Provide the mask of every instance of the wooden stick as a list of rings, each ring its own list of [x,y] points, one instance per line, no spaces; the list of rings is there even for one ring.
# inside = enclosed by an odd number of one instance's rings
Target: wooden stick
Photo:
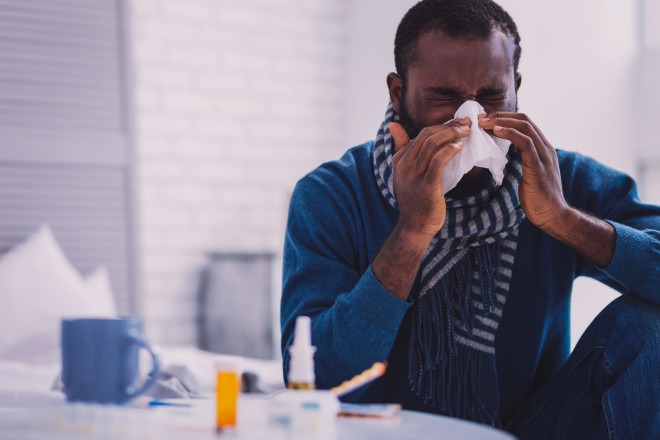
[[[385,372],[387,368],[387,362],[375,362],[373,366],[330,390],[339,397],[349,393],[382,376]]]

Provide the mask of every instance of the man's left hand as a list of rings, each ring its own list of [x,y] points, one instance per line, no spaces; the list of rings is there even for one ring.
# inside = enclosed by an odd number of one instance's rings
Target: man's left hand
[[[486,130],[491,130],[494,135],[500,138],[508,140],[517,148],[521,155],[522,161],[522,178],[519,188],[519,196],[522,209],[528,219],[539,228],[548,232],[555,227],[569,207],[563,196],[560,172],[556,151],[535,124],[525,114],[508,112],[495,112],[479,117],[479,126]]]

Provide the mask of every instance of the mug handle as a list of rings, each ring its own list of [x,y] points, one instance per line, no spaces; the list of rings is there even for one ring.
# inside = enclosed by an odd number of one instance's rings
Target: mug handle
[[[156,348],[152,347],[146,340],[136,336],[130,335],[129,338],[131,342],[148,351],[151,356],[153,367],[148,377],[142,385],[136,391],[132,391],[133,386],[131,385],[125,390],[127,399],[132,399],[148,391],[155,383],[158,378],[160,370],[160,359]]]

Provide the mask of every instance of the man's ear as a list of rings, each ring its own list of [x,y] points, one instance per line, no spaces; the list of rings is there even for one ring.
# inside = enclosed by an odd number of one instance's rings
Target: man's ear
[[[516,93],[517,93],[520,87],[522,81],[522,77],[520,73],[516,73],[515,80],[515,87]]]
[[[402,97],[402,81],[399,75],[393,72],[388,74],[387,79],[387,85],[391,102],[395,112],[400,113],[400,104]]]

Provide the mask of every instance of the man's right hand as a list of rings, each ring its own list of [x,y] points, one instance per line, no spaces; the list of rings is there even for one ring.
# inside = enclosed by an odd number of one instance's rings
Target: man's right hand
[[[397,123],[389,124],[396,150],[393,159],[393,168],[394,188],[399,206],[400,215],[398,223],[371,264],[374,275],[389,291],[402,300],[407,300],[416,275],[429,243],[444,224],[446,213],[446,206],[441,181],[446,165],[462,148],[461,138],[468,136],[470,132],[470,119],[460,119],[444,124],[423,129],[417,137],[411,141],[408,135],[401,125]]]
[[[402,232],[427,238],[430,242],[444,224],[446,213],[446,204],[442,188],[442,178],[446,167],[452,158],[462,150],[463,146],[459,139],[469,136],[471,121],[467,118],[453,120],[445,124],[425,128],[412,141],[402,125],[393,121],[389,127],[396,151],[392,159],[394,187],[400,213],[399,221],[397,226]]]

